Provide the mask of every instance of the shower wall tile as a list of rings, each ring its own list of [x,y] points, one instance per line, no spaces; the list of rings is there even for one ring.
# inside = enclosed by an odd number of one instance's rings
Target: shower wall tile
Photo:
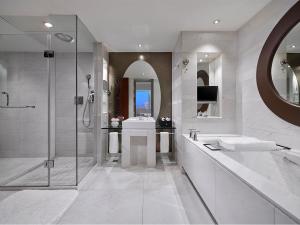
[[[48,141],[48,78],[47,61],[41,53],[0,53],[0,72],[1,90],[8,91],[10,95],[10,105],[20,106],[21,105],[35,105],[36,109],[22,109],[0,110],[0,157],[47,157]],[[54,94],[50,97],[55,98],[51,110],[56,119],[51,123],[56,125],[55,132],[52,132],[52,136],[55,136],[55,143],[51,144],[55,146],[55,153],[51,155],[75,156],[76,144],[76,107],[74,103],[74,97],[76,94],[76,62],[74,53],[56,53],[54,65],[57,70],[51,71],[52,81],[55,82],[55,89],[51,90]],[[86,74],[93,74],[93,57],[92,53],[79,53],[78,58],[78,93],[86,98],[87,90]],[[78,106],[78,119],[79,131],[78,138],[79,154],[84,155],[92,154],[93,148],[92,130],[83,130],[81,121],[83,110],[83,106]],[[5,102],[1,95],[1,103]]]
[[[36,109],[11,109],[1,110],[0,117],[1,117],[0,136],[0,157],[42,157],[47,155],[47,111],[48,107],[47,100],[48,95],[47,90],[47,62],[41,53],[1,53],[0,56],[1,65],[7,71],[6,79],[1,81],[6,82],[6,89],[3,91],[7,91],[10,95],[10,105],[13,106],[36,105]]]
[[[76,147],[75,143],[76,139],[76,106],[74,103],[74,98],[76,94],[76,80],[75,55],[72,53],[60,53],[56,55],[56,107],[55,111],[56,117],[56,147],[55,152],[57,156],[75,156],[75,151]],[[93,53],[78,53],[78,66],[77,70],[78,74],[77,82],[78,86],[78,96],[83,96],[85,105],[88,89],[86,75],[89,74],[93,74]],[[78,116],[77,120],[78,124],[78,151],[79,155],[88,155],[93,156],[94,144],[92,129],[87,130],[83,129],[82,120],[84,105],[78,105]],[[91,79],[91,85],[93,88],[93,79]],[[92,112],[92,118],[93,116],[93,110]]]

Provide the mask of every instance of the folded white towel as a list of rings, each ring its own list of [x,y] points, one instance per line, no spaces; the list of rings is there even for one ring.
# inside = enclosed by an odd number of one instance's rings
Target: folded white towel
[[[168,153],[169,151],[169,132],[160,132],[160,152],[163,153]]]
[[[109,153],[118,153],[119,151],[118,135],[118,132],[110,132],[109,135]]]
[[[277,148],[276,143],[272,141],[266,141],[255,138],[249,137],[241,136],[239,137],[221,137],[218,139],[219,145],[227,149],[235,151],[251,150],[255,151],[274,150]]]

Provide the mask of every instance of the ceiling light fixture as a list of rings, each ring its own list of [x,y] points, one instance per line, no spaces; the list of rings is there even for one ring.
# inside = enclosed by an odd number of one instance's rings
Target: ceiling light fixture
[[[203,59],[200,59],[199,62],[203,62]]]
[[[48,28],[52,28],[53,26],[54,25],[49,22],[44,22],[44,26]]]
[[[291,48],[296,48],[296,45],[291,45]]]
[[[222,21],[218,19],[217,19],[213,21],[213,24],[218,24]]]
[[[142,44],[138,44],[138,47],[141,48],[142,46]]]
[[[144,60],[144,56],[142,55],[140,55],[139,58],[140,60]]]
[[[205,54],[205,58],[208,58],[208,54]]]

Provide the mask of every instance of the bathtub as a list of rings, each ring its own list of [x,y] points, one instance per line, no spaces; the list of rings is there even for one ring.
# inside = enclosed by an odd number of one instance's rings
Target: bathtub
[[[286,158],[287,150],[263,151],[230,151],[223,149],[219,151],[213,151],[207,148],[204,144],[216,144],[218,138],[225,135],[199,135],[198,141],[193,141],[188,135],[184,135],[183,142],[182,166],[201,197],[218,223],[245,224],[296,224],[300,222],[300,166]]]

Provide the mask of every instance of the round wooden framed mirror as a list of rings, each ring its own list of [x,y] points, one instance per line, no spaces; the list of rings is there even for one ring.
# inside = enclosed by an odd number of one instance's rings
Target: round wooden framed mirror
[[[300,96],[299,92],[300,84],[300,9],[300,1],[298,1],[279,21],[267,39],[264,45],[259,58],[257,68],[257,84],[259,92],[264,102],[271,111],[284,120],[295,125],[300,126]]]

